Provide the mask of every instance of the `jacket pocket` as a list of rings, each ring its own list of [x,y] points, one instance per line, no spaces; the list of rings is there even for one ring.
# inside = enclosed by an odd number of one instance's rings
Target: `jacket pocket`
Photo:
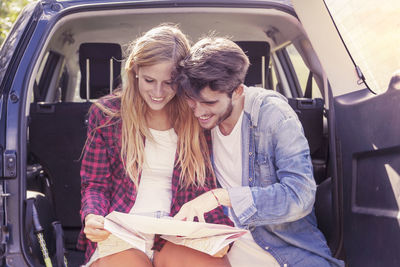
[[[274,173],[271,169],[271,164],[268,155],[263,153],[257,153],[255,159],[255,171],[256,177],[259,183],[259,185],[264,187],[269,185],[275,182]]]

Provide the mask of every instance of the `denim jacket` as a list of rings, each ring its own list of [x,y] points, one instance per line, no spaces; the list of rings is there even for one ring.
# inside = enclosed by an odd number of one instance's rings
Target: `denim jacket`
[[[296,115],[283,96],[273,91],[252,87],[246,88],[244,110],[242,125],[242,187],[236,187],[228,189],[231,201],[233,214],[238,225],[251,231],[253,237],[258,245],[275,257],[281,266],[311,267],[334,266],[344,266],[343,262],[332,257],[323,234],[318,230],[313,208],[315,199],[316,185],[314,179],[308,144],[303,132],[301,124]]]

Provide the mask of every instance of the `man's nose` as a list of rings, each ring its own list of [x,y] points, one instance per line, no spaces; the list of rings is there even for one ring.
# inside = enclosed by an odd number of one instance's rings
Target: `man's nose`
[[[194,108],[192,108],[192,109],[194,113],[195,117],[199,117],[203,115],[205,115],[205,109],[204,109],[202,104],[197,102],[196,101]]]
[[[189,107],[194,110],[196,105],[196,101],[188,97],[186,97],[186,101],[187,101]]]
[[[204,114],[201,113],[203,113],[203,109],[201,103],[190,98],[187,98],[187,102],[189,106],[193,111],[195,116],[198,117]]]

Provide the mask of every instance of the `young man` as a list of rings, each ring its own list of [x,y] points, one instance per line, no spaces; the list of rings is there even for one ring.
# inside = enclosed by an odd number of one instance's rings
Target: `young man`
[[[248,88],[242,85],[250,62],[243,51],[233,42],[224,38],[204,38],[191,48],[191,55],[182,64],[182,70],[177,79],[180,90],[185,93],[189,104],[202,127],[211,131],[213,146],[213,162],[217,179],[222,188],[208,192],[185,204],[175,218],[191,220],[196,216],[202,222],[205,213],[220,205],[229,207],[229,214],[236,226],[248,229],[249,233],[234,244],[228,256],[232,266],[290,266],[303,267],[344,266],[343,262],[332,257],[323,235],[316,226],[316,220],[313,210],[316,189],[309,152],[309,147],[300,123],[295,113],[288,104],[286,99],[278,93],[260,88]]]

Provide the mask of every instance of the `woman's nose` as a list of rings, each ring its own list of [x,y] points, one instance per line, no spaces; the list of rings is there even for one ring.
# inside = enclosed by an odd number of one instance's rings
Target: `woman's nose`
[[[154,96],[158,97],[162,96],[164,90],[163,87],[162,83],[159,83],[155,84],[155,85],[153,89],[153,92]]]

